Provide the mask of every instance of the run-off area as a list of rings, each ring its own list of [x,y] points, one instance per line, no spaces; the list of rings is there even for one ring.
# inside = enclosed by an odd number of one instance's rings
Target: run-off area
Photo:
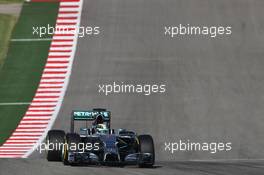
[[[29,42],[26,39],[38,39],[32,33],[32,26],[42,26],[48,24],[55,26],[59,3],[42,3],[24,3],[23,9],[10,39],[15,39],[10,41],[8,53],[3,66],[0,70],[0,105],[0,129],[0,145],[9,137],[18,124],[21,119],[24,115],[28,107],[34,96],[39,83],[40,78],[46,62],[51,41],[50,40]],[[43,38],[51,38],[52,36],[47,35]]]

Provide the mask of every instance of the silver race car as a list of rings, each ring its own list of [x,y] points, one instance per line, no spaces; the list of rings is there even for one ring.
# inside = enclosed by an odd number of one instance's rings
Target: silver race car
[[[135,132],[124,129],[111,129],[111,113],[105,109],[92,109],[94,110],[82,111],[73,111],[71,118],[71,129],[69,133],[65,134],[65,132],[61,130],[49,130],[46,141],[47,147],[47,161],[61,161],[66,165],[78,165],[82,164],[91,165],[139,165],[139,167],[152,167],[155,162],[155,158],[154,143],[152,137],[149,135],[137,135]],[[74,130],[79,127],[78,131]]]

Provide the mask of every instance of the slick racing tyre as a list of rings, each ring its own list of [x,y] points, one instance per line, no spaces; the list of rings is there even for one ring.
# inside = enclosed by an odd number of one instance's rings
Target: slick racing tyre
[[[47,147],[48,145],[47,156],[47,160],[50,161],[61,161],[62,159],[61,154],[62,156],[63,143],[64,145],[65,139],[65,132],[61,130],[50,130],[47,135],[46,141]]]
[[[63,156],[62,160],[64,164],[65,165],[69,165],[70,163],[68,161],[68,153],[71,151],[79,151],[77,150],[73,150],[73,149],[78,147],[79,143],[81,142],[81,138],[80,138],[79,134],[75,133],[69,133],[66,135],[66,139],[65,141],[67,144],[66,143],[63,151]]]
[[[155,161],[155,152],[153,138],[149,135],[140,135],[139,137],[138,135],[139,147],[139,151],[142,155],[141,157],[140,155],[139,166],[140,167],[144,168],[147,167],[152,167],[154,165]],[[144,153],[147,153],[151,155],[150,157],[144,157]]]

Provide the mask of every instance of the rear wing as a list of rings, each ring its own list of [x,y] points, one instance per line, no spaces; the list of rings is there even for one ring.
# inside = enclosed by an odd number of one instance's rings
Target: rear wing
[[[107,125],[110,129],[110,125],[111,113],[112,112],[100,109],[96,109],[92,110],[76,110],[72,111],[71,120],[71,132],[74,132],[74,121],[94,121],[98,115],[101,115],[103,118],[104,122],[107,122]]]
[[[98,115],[101,115],[105,121],[109,121],[110,119],[110,115],[111,115],[110,111],[72,111],[72,116],[73,120],[87,120],[91,121],[95,120]]]

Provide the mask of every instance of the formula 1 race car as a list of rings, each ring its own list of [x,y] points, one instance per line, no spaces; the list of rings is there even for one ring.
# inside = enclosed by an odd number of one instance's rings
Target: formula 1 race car
[[[124,129],[111,129],[110,125],[111,113],[105,109],[95,109],[88,111],[73,111],[71,119],[71,129],[70,133],[65,134],[65,132],[61,130],[49,130],[46,140],[47,148],[47,161],[61,161],[66,165],[81,165],[79,164],[92,165],[139,165],[139,167],[153,167],[155,160],[155,155],[153,139],[150,135],[137,135],[135,132]],[[77,124],[85,124],[85,126],[78,129],[78,133],[75,129]],[[92,123],[90,127],[88,127],[88,122]]]

